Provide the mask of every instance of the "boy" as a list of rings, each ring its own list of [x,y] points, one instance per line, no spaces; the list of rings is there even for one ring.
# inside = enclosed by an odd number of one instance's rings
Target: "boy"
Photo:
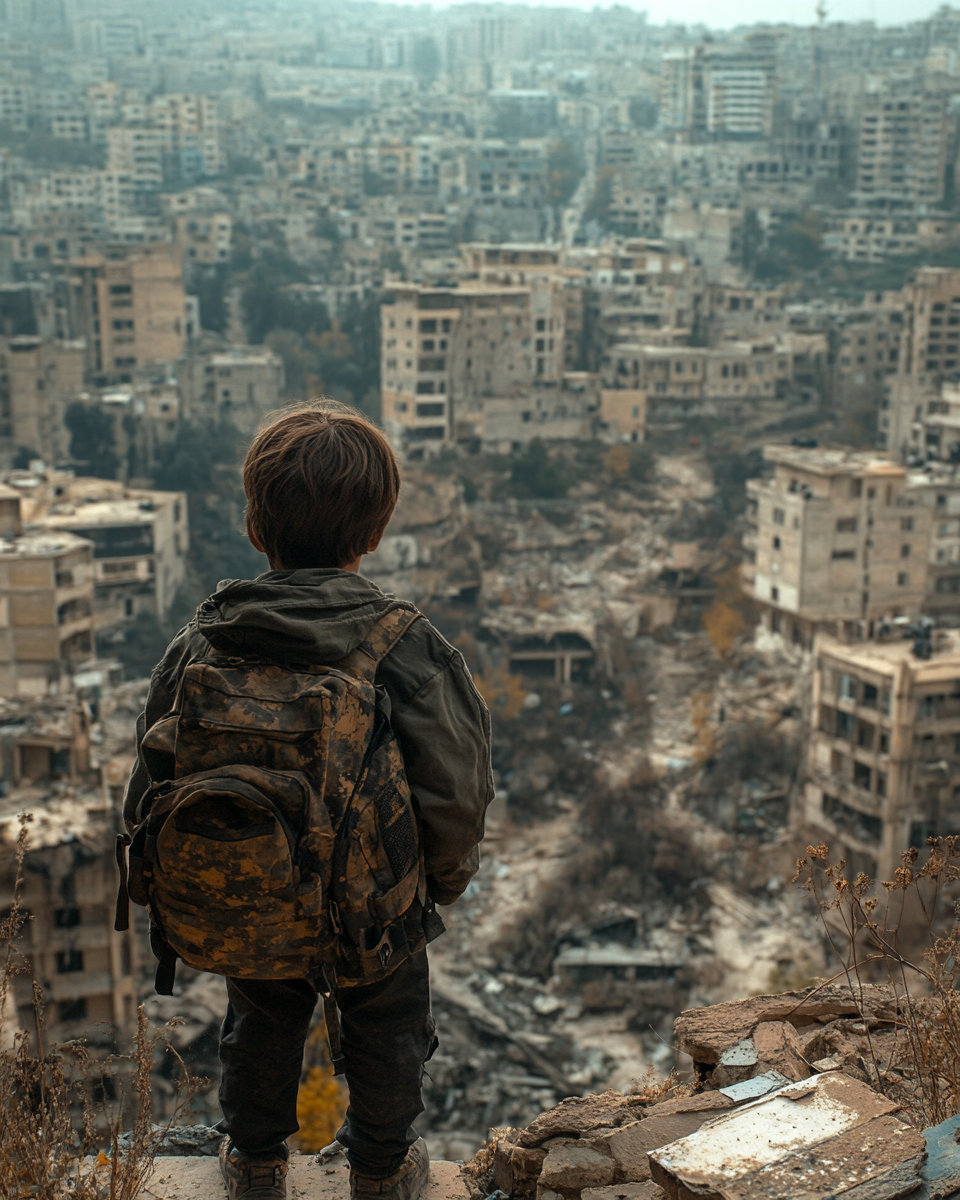
[[[143,816],[138,807],[150,785],[172,777],[171,761],[143,744],[144,733],[174,708],[180,678],[190,662],[217,653],[278,663],[336,665],[358,648],[383,615],[401,606],[358,573],[362,554],[376,550],[398,499],[400,475],[392,450],[380,431],[354,411],[324,402],[284,411],[258,432],[243,463],[247,535],[268,560],[271,570],[252,581],[224,581],[173,641],[153,674],[145,711],[138,720],[138,759],[127,788],[123,815],[131,830]],[[490,761],[490,718],[460,654],[422,617],[415,618],[377,668],[375,680],[389,698],[390,724],[397,739],[420,827],[428,901],[415,911],[419,933],[422,911],[457,900],[478,868],[485,810],[493,795]],[[425,937],[420,934],[408,956],[379,982],[337,989],[349,1105],[338,1139],[347,1152],[352,1197],[417,1200],[430,1168],[425,1145],[411,1127],[422,1110],[421,1071],[436,1045],[430,1002]],[[304,1045],[318,996],[307,979],[227,979],[228,1007],[221,1035],[221,1167],[230,1200],[279,1200],[286,1196],[287,1138],[297,1131],[296,1104]]]

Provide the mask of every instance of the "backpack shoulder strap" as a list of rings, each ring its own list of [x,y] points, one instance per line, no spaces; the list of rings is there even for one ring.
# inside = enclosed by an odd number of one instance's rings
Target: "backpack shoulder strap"
[[[378,665],[390,652],[410,627],[422,614],[412,607],[396,607],[388,611],[372,626],[359,646],[337,665],[338,669],[345,670],[369,681],[374,679]]]

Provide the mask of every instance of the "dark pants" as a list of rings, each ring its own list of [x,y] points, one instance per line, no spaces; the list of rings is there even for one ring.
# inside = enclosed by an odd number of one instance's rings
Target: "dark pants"
[[[384,1179],[398,1169],[417,1136],[412,1124],[422,1111],[421,1089],[423,1066],[435,1047],[435,1025],[431,1014],[427,957],[425,949],[401,964],[388,978],[376,984],[341,989],[338,994],[349,1106],[337,1139],[345,1146],[350,1167],[365,1175]],[[270,981],[227,979],[228,1007],[221,1034],[222,1079],[219,1096],[223,1119],[220,1125],[240,1150],[253,1154],[272,1151],[298,1130],[296,1108],[305,1042],[318,996],[305,980]]]

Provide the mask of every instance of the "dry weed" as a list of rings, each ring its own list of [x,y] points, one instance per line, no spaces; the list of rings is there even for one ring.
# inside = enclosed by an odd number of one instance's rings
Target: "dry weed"
[[[16,880],[12,910],[0,924],[0,1152],[0,1196],[14,1200],[135,1200],[152,1172],[155,1153],[173,1122],[184,1112],[197,1086],[180,1061],[183,1079],[177,1111],[165,1127],[152,1123],[151,1076],[155,1056],[161,1049],[178,1057],[166,1038],[166,1029],[150,1031],[141,1006],[131,1054],[94,1058],[83,1039],[62,1045],[45,1045],[44,998],[29,961],[16,947],[27,919],[20,900],[30,817],[24,814],[16,847]],[[32,994],[32,1030],[16,1029],[12,982],[17,976],[30,978]],[[130,1128],[121,1147],[120,1140],[127,1124]]]
[[[952,918],[941,928],[941,916],[950,886],[960,881],[960,836],[930,837],[928,859],[917,868],[918,849],[905,850],[893,881],[883,881],[884,901],[875,894],[875,881],[861,872],[851,881],[845,876],[846,861],[831,864],[828,846],[807,847],[807,857],[798,861],[797,877],[818,903],[824,927],[841,969],[835,979],[843,976],[862,1006],[858,1034],[865,1042],[864,1066],[877,1088],[903,1106],[906,1114],[922,1129],[960,1113],[960,904],[953,905]],[[879,970],[891,989],[894,1015],[880,1019],[863,1004],[865,985]],[[906,946],[911,907],[921,915],[925,943],[919,955]]]

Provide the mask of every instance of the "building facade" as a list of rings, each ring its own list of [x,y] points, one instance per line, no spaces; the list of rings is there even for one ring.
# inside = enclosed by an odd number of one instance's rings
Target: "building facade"
[[[960,833],[960,639],[954,631],[936,633],[928,657],[918,657],[914,642],[900,638],[849,645],[819,634],[814,645],[813,714],[801,815],[804,823],[822,830],[834,858],[843,855],[854,873],[861,871],[878,879],[892,879],[903,851],[911,844],[922,850],[928,836]]]
[[[922,610],[926,593],[930,511],[908,487],[906,468],[878,455],[853,451],[766,446],[763,457],[774,466],[772,478],[749,480],[743,580],[745,589],[759,607],[765,629],[809,648],[816,630],[826,629],[848,636],[866,636],[879,618],[916,617]]]

